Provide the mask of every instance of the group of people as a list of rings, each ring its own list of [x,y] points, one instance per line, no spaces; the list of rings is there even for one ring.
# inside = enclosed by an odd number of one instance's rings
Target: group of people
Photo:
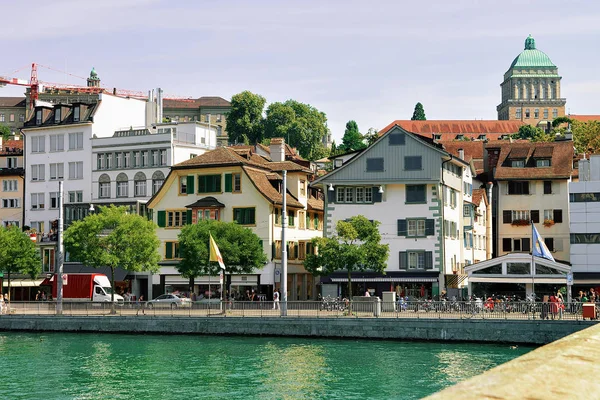
[[[2,295],[0,293],[0,314],[7,314],[8,312],[8,294],[4,293],[6,294]]]
[[[35,301],[52,301],[52,295],[50,294],[47,295],[45,291],[41,290],[38,290],[35,299]]]

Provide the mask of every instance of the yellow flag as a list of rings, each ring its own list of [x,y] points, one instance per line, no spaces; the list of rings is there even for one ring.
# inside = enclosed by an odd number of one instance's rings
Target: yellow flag
[[[220,252],[218,247],[211,234],[209,232],[210,240],[210,256],[209,260],[212,261],[217,261],[222,269],[225,270],[225,266]]]

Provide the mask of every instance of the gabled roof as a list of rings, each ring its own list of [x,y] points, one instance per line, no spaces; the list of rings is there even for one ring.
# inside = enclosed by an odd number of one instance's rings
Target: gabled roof
[[[172,167],[174,169],[184,168],[203,167],[230,165],[243,165],[250,164],[259,166],[263,166],[255,161],[249,160],[239,155],[235,150],[225,147],[219,147],[200,155],[177,164]]]
[[[243,169],[259,192],[269,201],[274,204],[283,204],[282,194],[277,191],[271,184],[264,171],[244,166]],[[286,194],[286,200],[287,206],[298,208],[304,208],[303,204],[300,202],[288,192]]]
[[[441,135],[439,139],[445,141],[456,140],[460,134],[467,139],[479,139],[480,135],[485,135],[488,140],[498,140],[502,135],[513,134],[519,131],[520,126],[525,125],[520,121],[477,120],[434,120],[424,121],[402,120],[396,120],[388,125],[379,132],[380,136],[389,131],[393,126],[398,126],[409,132],[430,138],[433,138],[433,134]]]
[[[484,204],[488,205],[488,201],[486,191],[485,189],[474,189],[472,193],[472,201],[476,206],[480,205],[482,200],[484,200]]]
[[[0,107],[17,107],[22,108],[26,107],[26,98],[24,97],[0,97]]]
[[[202,107],[230,107],[231,103],[223,98],[216,96],[206,96],[196,99],[163,99],[163,109],[179,109],[183,108],[188,109],[196,109]]]
[[[500,152],[496,166],[494,178],[500,180],[525,179],[565,179],[571,177],[573,170],[572,170],[574,150],[572,141],[561,141],[544,143],[540,142],[536,143],[520,142],[512,143],[503,141],[501,142],[493,142],[486,145],[486,150],[498,149]],[[547,159],[551,147],[550,167],[536,167],[535,159],[540,158]],[[525,167],[511,167],[507,161],[514,158],[521,159],[525,159]],[[538,151],[545,156],[535,156]]]
[[[307,199],[308,210],[312,210],[323,211],[324,209],[324,201],[311,196]]]

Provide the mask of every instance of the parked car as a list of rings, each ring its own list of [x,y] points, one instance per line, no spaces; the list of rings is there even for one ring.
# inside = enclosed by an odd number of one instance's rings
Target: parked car
[[[157,308],[166,308],[191,307],[192,303],[190,299],[176,294],[164,294],[154,299],[147,302],[147,307],[150,308],[156,307]]]

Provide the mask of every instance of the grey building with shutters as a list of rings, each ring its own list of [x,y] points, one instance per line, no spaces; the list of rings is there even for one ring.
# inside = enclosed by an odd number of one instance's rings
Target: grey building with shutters
[[[463,213],[466,204],[472,202],[472,181],[475,170],[472,165],[452,155],[431,140],[411,133],[395,125],[379,138],[377,142],[312,183],[325,192],[325,210],[324,235],[332,235],[338,222],[359,214],[380,222],[381,243],[389,245],[390,251],[386,273],[362,272],[353,273],[352,280],[358,290],[369,290],[380,296],[385,291],[396,291],[397,294],[413,298],[434,297],[449,289],[461,289],[466,287],[464,237],[468,228]],[[322,279],[322,284],[331,292],[329,285],[338,285],[338,294],[342,294],[347,283],[347,273],[342,271]]]

